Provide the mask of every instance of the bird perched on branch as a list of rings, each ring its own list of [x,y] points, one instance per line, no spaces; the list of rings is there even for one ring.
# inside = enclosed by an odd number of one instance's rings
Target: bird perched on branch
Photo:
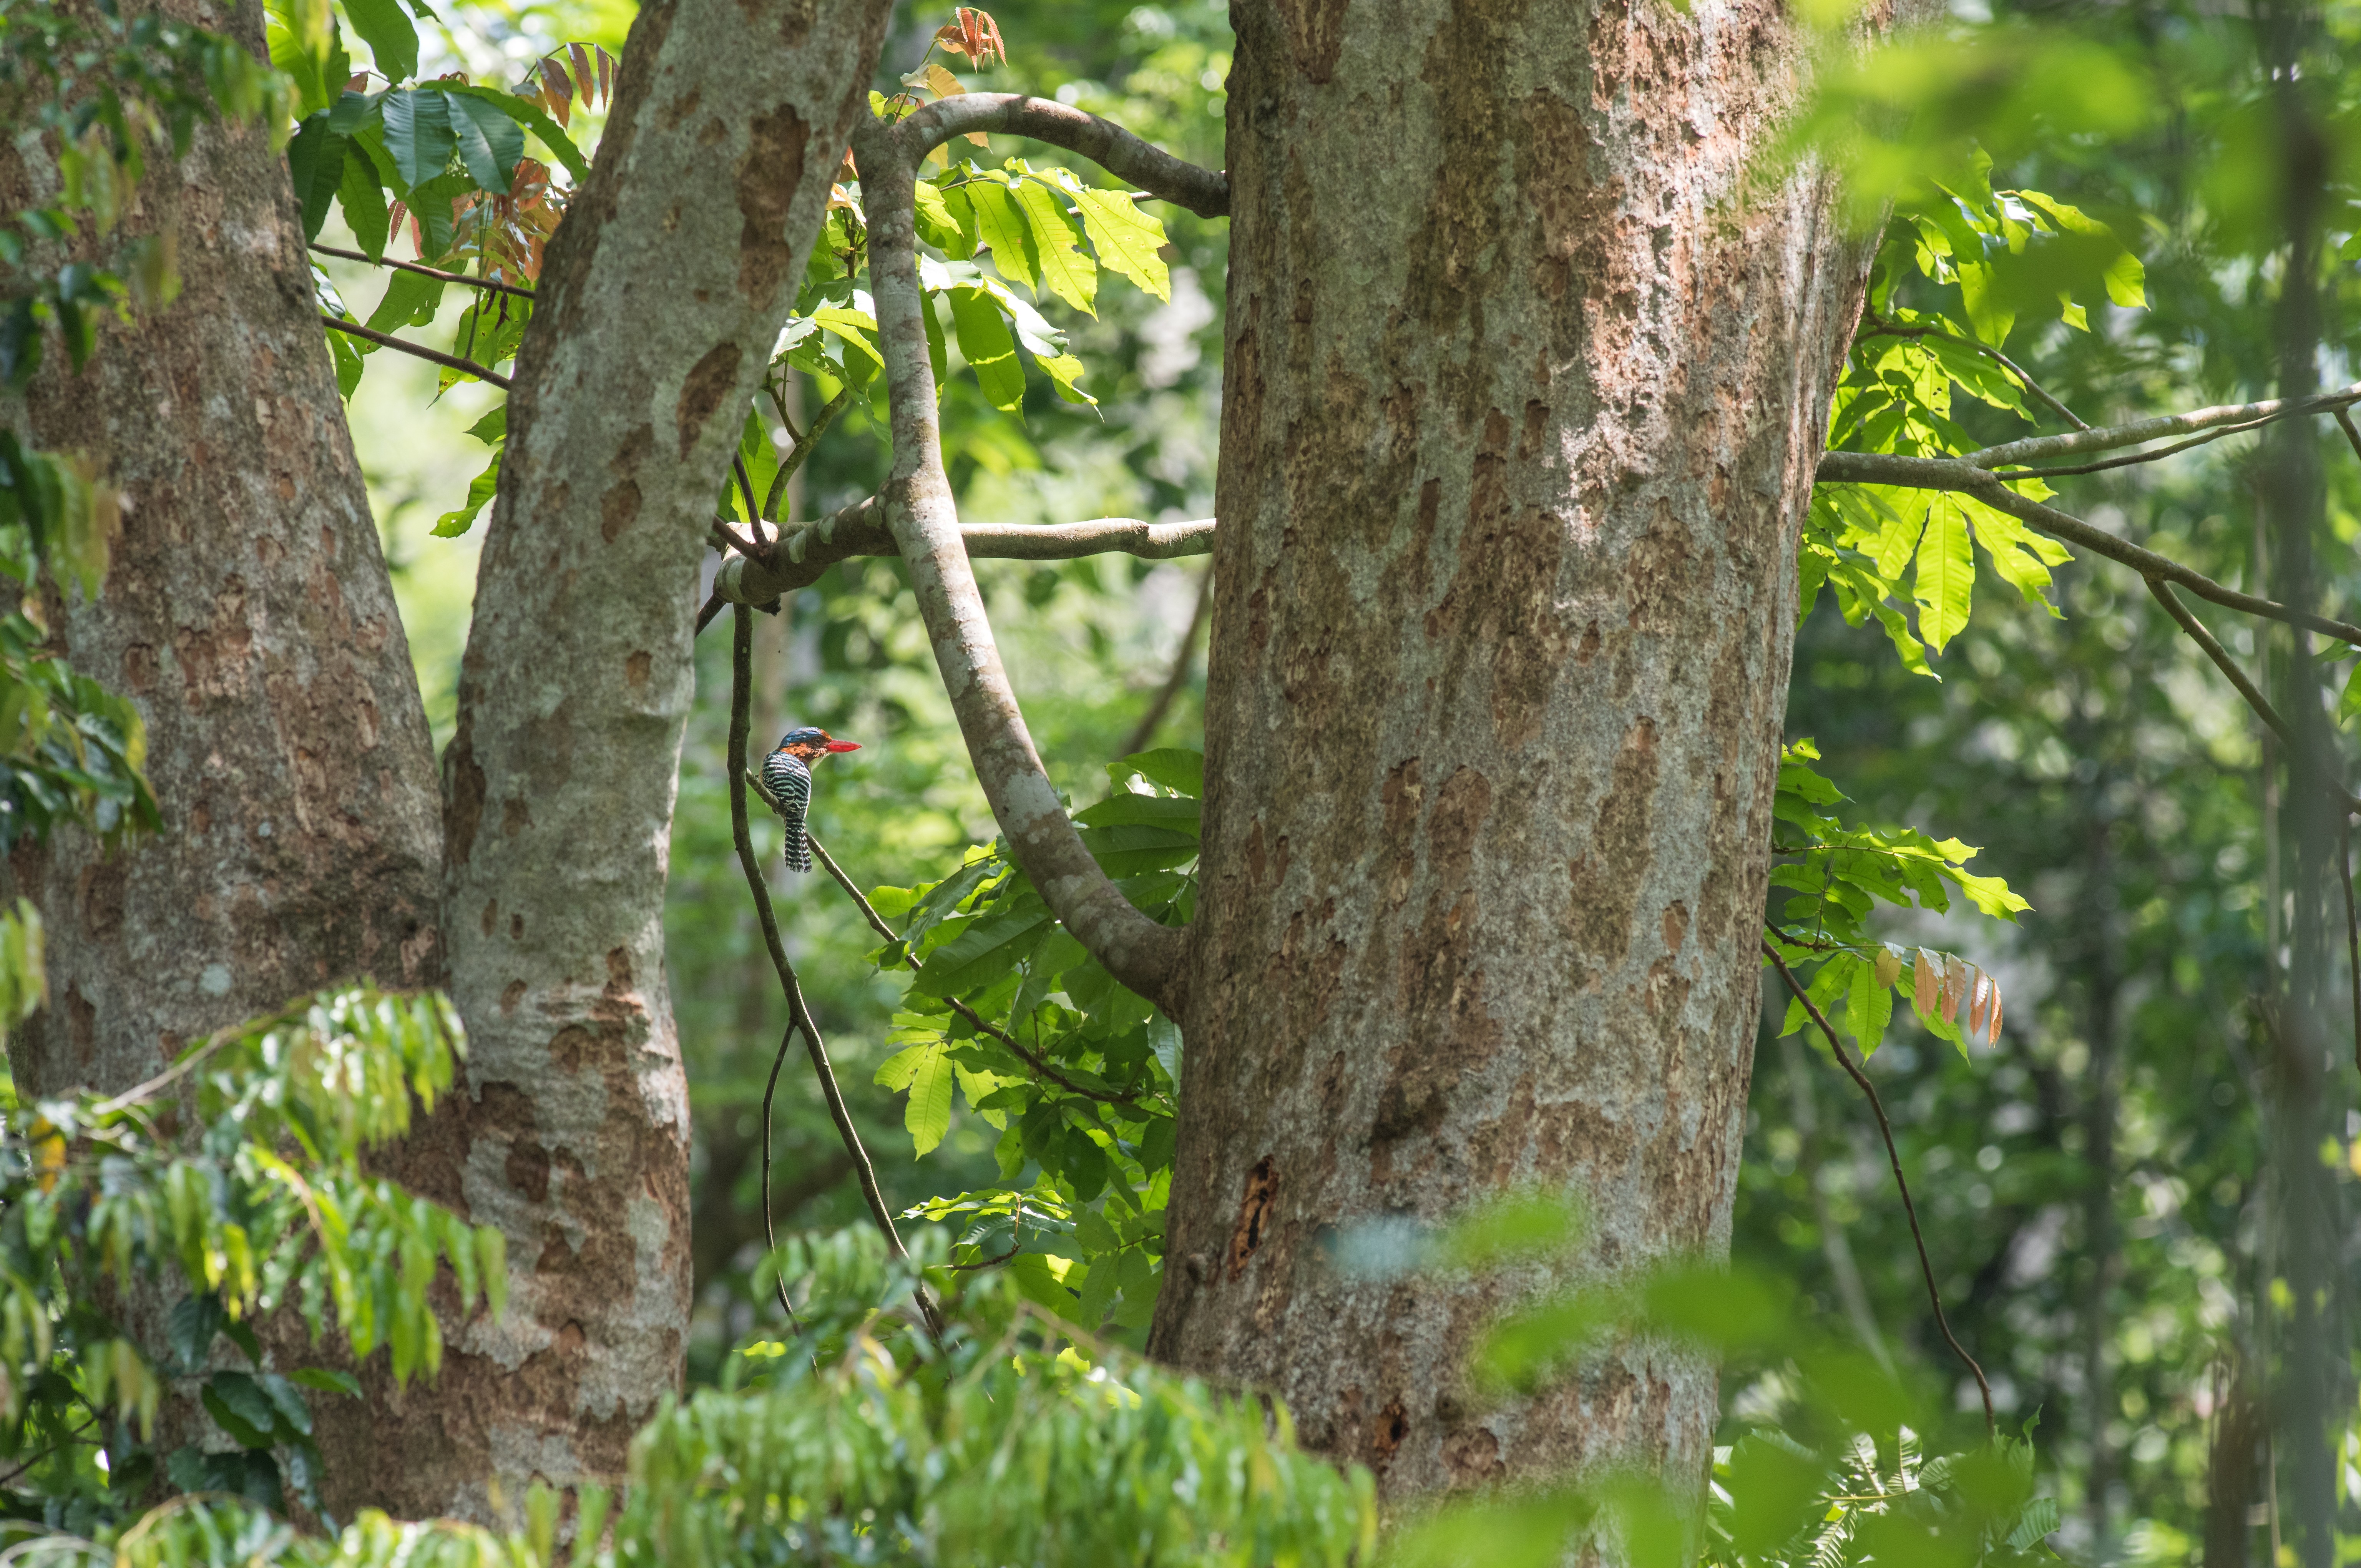
[[[806,831],[806,818],[811,794],[811,765],[826,754],[861,750],[859,743],[832,739],[826,730],[813,726],[789,730],[763,762],[762,777],[782,816],[785,828],[785,860],[792,869],[801,873],[811,871],[812,859]]]

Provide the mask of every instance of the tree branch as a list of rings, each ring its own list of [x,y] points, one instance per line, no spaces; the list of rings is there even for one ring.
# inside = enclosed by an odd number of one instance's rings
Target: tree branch
[[[510,379],[470,360],[423,346],[340,318],[322,311],[319,318],[332,329],[460,371],[506,390],[511,387]]]
[[[1225,176],[1178,159],[1109,121],[1060,103],[1021,94],[969,93],[938,100],[917,110],[889,129],[912,168],[933,148],[962,133],[996,131],[1047,142],[1080,155],[1150,194],[1209,219],[1228,215],[1229,192]],[[869,173],[870,154],[860,153],[865,180]]]
[[[820,437],[849,402],[851,388],[846,386],[819,411],[807,432],[796,432],[792,422],[785,419],[784,403],[774,402],[781,411],[783,425],[788,430],[794,444],[786,458],[782,461],[766,495],[759,515],[775,522],[781,502],[795,474],[800,469]]]
[[[1091,857],[1043,768],[1001,661],[966,549],[941,456],[936,389],[924,326],[925,301],[916,267],[914,159],[895,130],[872,119],[857,126],[854,137],[869,206],[871,276],[890,400],[894,464],[881,498],[981,785],[1016,860],[1066,929],[1123,983],[1179,1016],[1188,938],[1136,909]]]
[[[1959,1342],[1949,1327],[1886,1114],[1873,1085],[1846,1053],[1824,1014],[1808,995],[1767,937],[1762,948],[1778,969],[1793,992],[1822,1031],[1838,1060],[1867,1097],[1877,1120],[1916,1250],[1936,1321],[1946,1342],[1973,1375],[1982,1397],[1988,1431],[1996,1431],[1996,1419],[1989,1386],[1980,1366]]]
[[[785,950],[761,863],[752,848],[744,785],[750,729],[752,632],[751,611],[742,604],[734,609],[730,726],[728,745],[733,842],[756,907],[764,940],[790,1008],[791,1032],[801,1031],[822,1093],[856,1175],[872,1216],[897,1258],[908,1257],[836,1079],[823,1042],[811,1017],[796,972]],[[938,1338],[941,1332],[939,1316],[923,1288],[917,1299]],[[766,1087],[764,1202],[768,1204],[767,1136],[770,1091]],[[774,1085],[779,1066],[774,1060],[771,1082]],[[785,1305],[785,1285],[781,1282],[781,1300]]]
[[[2285,399],[2207,408],[2182,414],[2159,416],[2115,426],[2082,430],[2061,435],[2026,438],[1967,453],[1960,461],[1974,466],[1987,468],[2119,448],[2162,438],[2303,414],[2335,411],[2361,401],[2361,382],[2343,389],[2300,399]]]
[[[2251,707],[2283,741],[2292,744],[2292,737],[2283,718],[2223,646],[2181,602],[2169,585],[2154,577],[2143,578],[2151,594],[2230,681]]]
[[[760,605],[814,584],[829,566],[853,557],[898,555],[901,552],[878,498],[871,497],[781,535],[769,561],[724,562],[713,591],[723,599]],[[969,558],[1066,560],[1104,554],[1125,554],[1156,561],[1211,553],[1215,523],[1209,519],[1158,524],[1132,519],[1103,519],[1060,525],[964,524],[958,530]]]
[[[533,290],[491,280],[477,278],[390,258],[371,258],[366,253],[313,242],[309,247],[313,251],[386,268],[412,272],[446,282],[531,300],[536,297]]]
[[[1962,459],[1935,459],[1892,455],[1830,452],[1821,457],[1816,476],[1818,482],[1874,484],[1903,488],[1966,493],[2053,536],[2131,567],[2143,576],[2174,583],[2206,599],[2227,608],[2314,631],[2361,647],[2361,627],[2300,610],[2230,588],[2174,560],[2128,542],[2009,488],[2004,478]]]

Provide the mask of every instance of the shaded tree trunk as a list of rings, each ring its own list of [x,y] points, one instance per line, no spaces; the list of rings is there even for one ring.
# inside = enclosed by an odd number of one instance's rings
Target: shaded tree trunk
[[[1347,1277],[1328,1261],[1330,1243],[1359,1222],[1440,1219],[1475,1198],[1527,1185],[1579,1190],[1594,1223],[1585,1268],[1619,1272],[1670,1253],[1726,1249],[1756,1010],[1770,818],[1795,610],[1795,547],[1840,356],[1858,310],[1868,250],[1834,228],[1826,181],[1804,177],[1744,203],[1739,187],[1797,88],[1801,53],[1776,8],[1416,4],[1240,5],[1227,136],[1233,215],[1203,870],[1167,1275],[1150,1348],[1281,1392],[1313,1446],[1371,1464],[1397,1497],[1614,1459],[1703,1468],[1715,1413],[1715,1374],[1702,1358],[1635,1345],[1601,1355],[1574,1384],[1534,1401],[1482,1408],[1462,1373],[1470,1342],[1505,1284]]]
[[[366,493],[313,305],[311,280],[287,170],[260,127],[201,126],[184,160],[153,164],[127,226],[176,235],[184,291],[170,308],[104,331],[97,356],[78,376],[54,353],[16,415],[38,445],[86,453],[124,496],[124,525],[102,593],[93,603],[53,604],[52,622],[73,666],[131,697],[142,717],[164,831],[110,856],[92,834],[71,828],[11,857],[8,878],[50,921],[50,1005],[9,1039],[10,1063],[23,1090],[124,1089],[154,1074],[187,1042],[332,981],[367,975],[398,987],[438,981],[441,957],[434,926],[439,853],[429,735]],[[260,54],[263,8],[249,2],[227,18],[227,30]],[[171,15],[225,26],[212,6],[175,3]],[[20,183],[5,192],[12,207],[30,204]],[[16,168],[6,182],[47,175]]]
[[[73,666],[130,696],[142,717],[163,831],[108,854],[92,834],[71,827],[10,858],[9,890],[30,896],[48,919],[50,1004],[7,1041],[20,1092],[121,1091],[154,1075],[186,1044],[329,984],[367,977],[391,988],[440,984],[444,958],[435,926],[441,850],[431,740],[374,522],[324,343],[288,170],[262,128],[203,126],[181,161],[155,161],[127,222],[133,231],[174,235],[184,290],[171,307],[103,333],[96,357],[77,376],[55,355],[18,413],[38,445],[85,452],[124,496],[124,528],[98,599],[52,605],[51,620]],[[362,1403],[323,1398],[314,1414],[333,1511],[401,1499]],[[177,18],[222,28],[261,55],[263,8],[176,3],[164,8]],[[274,1351],[290,1365],[338,1359],[335,1341],[314,1351],[294,1318],[265,1325]],[[168,1408],[164,1446],[202,1431],[190,1405]],[[431,1385],[406,1396],[417,1409],[436,1407]],[[135,1291],[135,1315],[163,1305]],[[14,169],[0,182],[45,172]]]

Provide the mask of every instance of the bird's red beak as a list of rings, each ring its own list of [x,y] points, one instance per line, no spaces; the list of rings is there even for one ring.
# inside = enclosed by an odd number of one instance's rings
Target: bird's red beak
[[[854,751],[862,749],[860,743],[844,740],[830,740],[826,747],[826,751],[831,753]]]

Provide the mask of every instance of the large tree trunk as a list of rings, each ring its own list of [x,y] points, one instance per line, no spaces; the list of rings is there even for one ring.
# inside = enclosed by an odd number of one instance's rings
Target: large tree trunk
[[[199,126],[187,159],[152,163],[129,227],[176,235],[184,291],[170,308],[102,334],[97,357],[78,376],[57,356],[18,411],[38,444],[88,453],[124,497],[124,529],[97,600],[54,605],[52,620],[72,665],[130,696],[143,718],[163,831],[110,854],[80,828],[14,853],[7,877],[49,919],[50,1004],[7,1041],[19,1092],[119,1091],[152,1076],[188,1042],[335,982],[367,977],[392,988],[440,983],[443,958],[435,926],[441,850],[430,734],[319,322],[289,173],[263,127]],[[315,1414],[332,1510],[403,1499],[362,1404],[323,1398]],[[263,7],[248,2],[225,20],[212,6],[174,3],[170,15],[224,29],[261,55]],[[335,1356],[309,1350],[297,1320],[284,1315],[269,1329],[274,1347],[301,1365]],[[29,205],[14,181],[40,172],[12,168],[0,180],[0,200]],[[168,1430],[190,1432],[193,1407],[175,1404]],[[431,1385],[408,1396],[414,1409],[434,1408]],[[135,1313],[162,1305],[135,1295]]]
[[[809,0],[659,0],[639,12],[597,165],[551,247],[538,312],[517,362],[504,471],[481,562],[455,738],[444,759],[450,988],[471,1037],[470,1095],[437,1124],[450,1199],[508,1234],[512,1279],[509,1320],[470,1323],[442,1381],[487,1390],[482,1419],[445,1423],[434,1480],[472,1498],[486,1475],[571,1484],[620,1477],[631,1435],[681,1376],[690,1299],[687,1090],[665,987],[661,916],[682,734],[693,691],[691,637],[698,561],[745,411],[796,291],[880,45],[890,0],[815,6]],[[447,1506],[422,1485],[421,1507]]]
[[[1776,5],[1522,7],[1406,0],[1386,6],[1240,4],[1227,139],[1233,219],[1203,872],[1167,1277],[1150,1348],[1281,1392],[1313,1446],[1372,1464],[1397,1497],[1612,1459],[1701,1469],[1716,1412],[1714,1369],[1699,1357],[1637,1344],[1600,1354],[1573,1384],[1537,1400],[1486,1408],[1468,1390],[1465,1354],[1502,1288],[1483,1282],[1350,1277],[1329,1260],[1338,1233],[1381,1217],[1437,1221],[1474,1198],[1525,1185],[1577,1190],[1594,1226],[1586,1267],[1620,1271],[1671,1253],[1726,1248],[1755,1016],[1770,817],[1795,609],[1795,550],[1834,378],[1860,298],[1867,250],[1834,230],[1826,183],[1801,178],[1747,200],[1740,188],[1796,87],[1802,53]]]
[[[97,357],[78,376],[54,353],[18,413],[38,445],[87,453],[123,494],[124,528],[99,598],[58,606],[53,624],[73,666],[131,697],[143,718],[164,831],[110,855],[89,832],[71,828],[12,856],[8,878],[50,921],[50,1005],[8,1040],[19,1091],[120,1090],[155,1074],[187,1040],[277,1007],[299,993],[358,975],[401,986],[440,979],[434,913],[440,856],[429,732],[318,321],[290,178],[261,127],[202,126],[186,159],[152,164],[128,228],[176,233],[184,291],[170,309],[103,332]],[[263,7],[248,2],[226,21],[227,30],[261,53]],[[0,198],[23,207],[35,170],[0,173]],[[211,7],[179,3],[173,15],[224,26]]]

